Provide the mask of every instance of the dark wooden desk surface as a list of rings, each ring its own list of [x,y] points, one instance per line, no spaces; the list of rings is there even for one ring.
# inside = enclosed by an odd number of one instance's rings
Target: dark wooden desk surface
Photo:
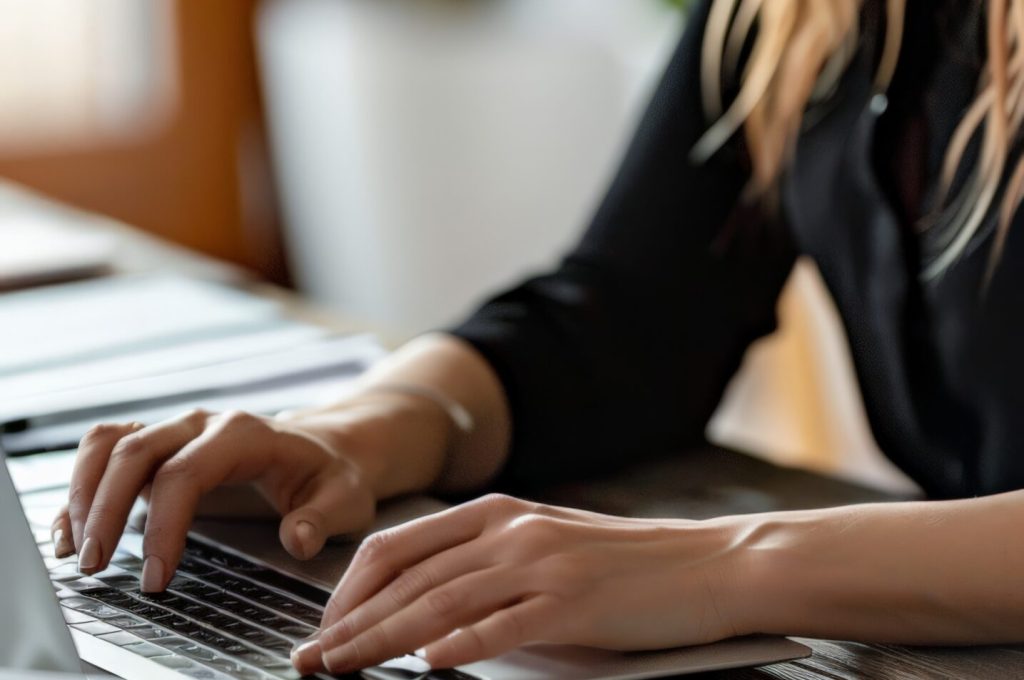
[[[616,514],[649,517],[677,517],[697,519],[736,513],[824,507],[855,503],[907,500],[896,496],[803,471],[781,468],[753,458],[711,447],[672,460],[647,465],[600,480],[554,488],[538,496],[540,500]],[[877,680],[912,680],[937,678],[980,679],[1024,678],[1024,645],[963,648],[924,648],[799,639],[815,651],[811,658],[759,668],[718,672],[685,677],[706,680],[842,680],[858,678]]]
[[[738,513],[824,507],[855,503],[907,500],[885,493],[800,470],[782,468],[751,457],[709,446],[669,460],[637,467],[601,479],[556,487],[534,496],[537,500],[627,516],[702,518]],[[698,680],[840,680],[859,678],[878,680],[919,680],[935,678],[980,679],[1024,678],[1024,645],[965,648],[919,648],[799,639],[815,651],[810,658],[758,668],[684,676]],[[328,586],[337,582],[355,547],[352,541],[329,544],[320,555],[307,563],[292,560],[277,542],[277,523],[204,519],[197,522],[201,533]],[[406,502],[382,509],[382,527],[416,514],[436,510],[439,506],[429,499],[420,499],[410,508]]]

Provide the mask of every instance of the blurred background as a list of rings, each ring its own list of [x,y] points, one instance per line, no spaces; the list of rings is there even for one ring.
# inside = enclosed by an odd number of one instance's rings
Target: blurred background
[[[552,264],[586,226],[685,21],[684,3],[661,0],[38,0],[0,0],[0,177],[65,203],[110,217],[155,236],[239,265],[268,281],[297,289],[320,305],[405,337],[453,322],[489,293]],[[753,348],[708,432],[718,442],[891,489],[906,489],[911,484],[882,459],[868,433],[839,322],[811,263],[800,263],[780,305],[781,331]]]

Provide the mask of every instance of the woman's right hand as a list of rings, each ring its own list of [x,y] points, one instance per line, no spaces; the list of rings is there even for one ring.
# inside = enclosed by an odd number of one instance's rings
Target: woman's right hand
[[[296,558],[307,559],[318,553],[329,536],[358,531],[371,525],[377,499],[411,489],[396,489],[388,461],[397,457],[394,450],[415,446],[426,459],[425,447],[437,452],[434,474],[440,469],[449,426],[444,416],[409,399],[394,395],[372,395],[326,413],[314,412],[276,419],[237,412],[217,414],[198,410],[156,425],[106,424],[93,428],[81,441],[66,504],[53,524],[54,543],[59,557],[78,552],[80,570],[92,574],[107,568],[138,495],[148,496],[149,506],[143,541],[144,562],[141,585],[143,591],[163,591],[177,567],[200,499],[219,485],[251,483],[282,516],[279,535],[284,548]],[[409,486],[428,487],[431,470],[426,469],[419,480],[408,479]]]

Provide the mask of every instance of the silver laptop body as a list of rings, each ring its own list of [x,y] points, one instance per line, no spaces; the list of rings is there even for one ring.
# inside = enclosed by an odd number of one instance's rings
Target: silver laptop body
[[[127,532],[108,570],[89,578],[78,573],[76,559],[56,560],[49,539],[49,522],[67,494],[61,479],[51,488],[25,493],[20,502],[6,464],[0,467],[0,611],[15,613],[0,619],[0,667],[62,671],[78,671],[79,658],[129,680],[179,680],[190,677],[211,680],[285,680],[299,677],[287,661],[292,644],[314,631],[333,580],[325,577],[322,560],[308,571],[285,558],[276,541],[276,530],[254,524],[245,529],[238,522],[198,523],[178,573],[165,595],[145,595],[138,592],[138,572],[141,567],[141,535]],[[809,648],[786,639],[765,637],[732,640],[712,645],[650,653],[627,654],[566,646],[534,646],[455,670],[427,671],[420,660],[410,656],[361,673],[365,678],[392,680],[418,678],[425,680],[630,680],[771,663],[809,655]],[[379,520],[381,528],[444,507],[425,498],[384,509]],[[350,553],[351,547],[340,547],[334,556]],[[344,564],[331,565],[331,579]]]

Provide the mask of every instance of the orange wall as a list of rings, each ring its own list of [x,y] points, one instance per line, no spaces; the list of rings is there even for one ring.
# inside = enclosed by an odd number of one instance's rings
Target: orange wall
[[[215,2],[180,0],[174,2],[178,80],[178,103],[168,123],[144,139],[114,143],[98,143],[73,151],[0,157],[0,174],[71,204],[111,216],[184,245],[250,267],[273,281],[287,282],[269,163],[252,37],[253,14],[256,0],[219,0]]]

